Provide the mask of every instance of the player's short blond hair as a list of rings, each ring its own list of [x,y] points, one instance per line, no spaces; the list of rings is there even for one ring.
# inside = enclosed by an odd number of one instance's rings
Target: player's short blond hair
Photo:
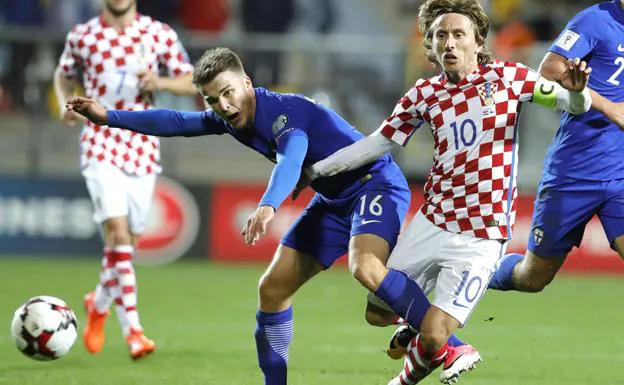
[[[420,29],[424,36],[423,46],[426,50],[427,59],[438,68],[440,65],[433,51],[432,44],[433,33],[432,26],[435,20],[442,15],[449,13],[456,13],[461,14],[470,19],[474,27],[475,38],[478,43],[484,46],[484,49],[478,53],[478,62],[480,65],[492,62],[492,57],[490,52],[485,49],[485,40],[489,31],[489,19],[479,0],[428,0],[420,6],[418,18],[419,18]]]
[[[241,61],[239,57],[235,52],[228,48],[218,47],[206,51],[195,64],[193,76],[193,82],[196,86],[200,87],[209,83],[219,74],[229,70],[244,73],[244,69]]]

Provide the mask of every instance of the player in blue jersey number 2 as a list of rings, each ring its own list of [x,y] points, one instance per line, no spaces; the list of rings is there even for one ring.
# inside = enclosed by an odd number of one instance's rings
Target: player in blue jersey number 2
[[[259,363],[267,385],[281,385],[287,382],[288,349],[293,335],[293,320],[291,297],[308,280],[334,263],[340,256],[348,253],[350,270],[354,277],[372,293],[379,288],[387,271],[384,265],[400,231],[400,227],[409,206],[410,194],[406,180],[390,156],[386,155],[356,169],[338,176],[318,179],[311,185],[317,193],[282,240],[271,263],[259,283],[259,308],[255,335]],[[78,112],[94,122],[157,136],[190,136],[227,134],[276,163],[264,196],[242,232],[247,243],[253,245],[264,233],[275,212],[295,187],[302,169],[361,139],[363,135],[333,111],[300,95],[275,93],[262,88],[254,88],[237,55],[229,49],[217,48],[206,52],[195,65],[194,81],[211,109],[203,112],[182,112],[169,110],[131,111],[107,110],[92,99],[77,97],[68,103],[68,109]],[[379,316],[378,310],[370,303],[366,314],[370,323],[382,326],[390,321]],[[451,337],[451,345],[464,345],[457,338]]]
[[[490,288],[498,290],[514,290],[530,292],[539,292],[552,281],[573,247],[580,245],[586,225],[595,214],[599,217],[611,247],[624,258],[624,145],[624,87],[624,1],[613,0],[592,6],[582,11],[571,20],[547,53],[540,67],[540,72],[545,78],[556,79],[565,72],[567,59],[579,57],[584,59],[593,70],[588,86],[592,91],[592,110],[579,115],[572,115],[566,112],[562,113],[560,126],[546,156],[544,170],[536,197],[527,255],[510,254],[503,261],[490,282]]]

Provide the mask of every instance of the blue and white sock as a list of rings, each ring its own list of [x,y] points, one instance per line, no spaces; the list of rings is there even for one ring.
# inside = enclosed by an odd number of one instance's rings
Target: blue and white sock
[[[256,316],[257,322],[255,335],[259,366],[263,371],[265,378],[265,385],[287,385],[288,350],[293,337],[293,314],[292,307],[283,311],[275,313],[269,313],[258,311]]]
[[[524,257],[522,254],[516,254],[509,254],[505,256],[501,263],[499,267],[495,272],[490,281],[488,288],[490,289],[504,291],[515,290],[515,288],[512,275],[515,267]]]
[[[388,273],[375,293],[381,299],[392,308],[394,312],[405,319],[414,329],[419,330],[425,315],[431,305],[427,297],[417,283],[401,271],[390,269]],[[465,344],[452,334],[447,343],[452,346],[460,346]]]

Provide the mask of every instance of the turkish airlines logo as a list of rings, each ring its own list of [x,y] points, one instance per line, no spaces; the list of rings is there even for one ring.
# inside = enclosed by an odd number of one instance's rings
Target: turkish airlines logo
[[[199,231],[199,217],[197,205],[192,195],[181,184],[160,175],[156,184],[152,206],[146,228],[138,243],[138,251],[134,261],[144,265],[153,265],[164,264],[176,260],[185,254],[194,243]]]

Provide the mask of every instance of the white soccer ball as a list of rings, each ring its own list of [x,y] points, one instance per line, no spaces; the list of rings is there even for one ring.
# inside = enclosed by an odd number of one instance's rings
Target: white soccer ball
[[[11,325],[11,332],[17,348],[25,355],[35,360],[43,361],[54,360],[65,356],[74,344],[77,338],[77,324],[75,314],[67,304],[60,299],[49,296],[38,296],[30,299],[16,310]]]

